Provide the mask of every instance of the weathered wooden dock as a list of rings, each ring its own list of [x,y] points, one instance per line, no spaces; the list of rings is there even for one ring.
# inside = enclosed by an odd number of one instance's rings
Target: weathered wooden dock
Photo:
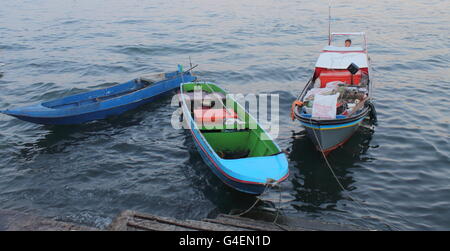
[[[151,231],[347,231],[364,230],[359,228],[351,226],[301,219],[295,219],[282,216],[279,216],[276,223],[269,221],[256,220],[249,218],[223,214],[219,214],[216,218],[207,218],[200,220],[183,220],[159,216],[131,211],[124,211],[116,218],[108,228],[108,230],[129,231],[140,231],[144,230]]]
[[[282,229],[274,224],[269,224],[265,222],[261,222],[254,220],[241,217],[219,214],[215,219],[191,220],[183,220],[140,213],[132,211],[125,211],[109,226],[109,230],[132,231],[140,230],[161,231],[278,231]],[[281,226],[287,229],[295,230],[285,226]]]
[[[291,218],[281,215],[277,217],[277,222],[251,219],[249,218],[223,214],[219,214],[214,218],[207,218],[199,220],[184,220],[159,216],[127,210],[117,216],[109,226],[104,230],[113,231],[356,231],[366,230],[352,226],[328,223],[298,218]],[[82,226],[76,224],[54,220],[32,215],[11,211],[0,210],[0,231],[95,231],[100,229],[90,227]]]

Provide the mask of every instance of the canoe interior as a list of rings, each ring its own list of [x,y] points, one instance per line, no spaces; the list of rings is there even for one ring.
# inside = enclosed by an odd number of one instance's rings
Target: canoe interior
[[[67,109],[73,107],[77,107],[82,105],[86,105],[122,96],[141,90],[150,86],[155,83],[139,79],[135,79],[125,83],[118,85],[113,86],[109,88],[92,91],[90,92],[77,94],[60,99],[50,101],[42,103],[43,106],[54,109]]]
[[[226,159],[233,159],[255,157],[268,156],[276,154],[280,152],[279,148],[275,144],[272,140],[267,140],[268,137],[265,131],[248,114],[243,107],[239,105],[236,101],[228,97],[223,103],[227,109],[231,109],[237,114],[239,119],[245,123],[245,125],[238,128],[214,129],[209,129],[197,124],[204,138],[219,157]],[[221,93],[225,95],[227,93],[216,85],[209,83],[189,83],[183,85],[182,89],[183,93],[193,92],[195,87],[195,89],[208,93]],[[191,107],[191,117],[194,117],[193,109]],[[266,135],[267,139],[261,139],[262,135]]]

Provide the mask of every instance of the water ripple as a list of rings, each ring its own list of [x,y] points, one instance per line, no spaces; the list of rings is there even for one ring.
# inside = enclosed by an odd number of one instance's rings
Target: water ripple
[[[366,30],[369,35],[369,49],[373,63],[374,91],[379,123],[378,127],[365,123],[346,145],[329,155],[329,160],[340,182],[349,192],[342,191],[327,166],[298,123],[289,119],[290,105],[311,75],[318,53],[327,40],[327,10],[320,2],[260,1],[179,1],[110,1],[108,5],[98,1],[29,1],[20,3],[10,0],[3,0],[0,15],[5,21],[0,28],[1,85],[0,109],[25,105],[120,83],[148,73],[175,70],[178,63],[189,65],[189,56],[199,67],[194,70],[200,79],[216,82],[233,93],[270,93],[280,95],[280,131],[277,140],[281,148],[289,150],[290,177],[281,186],[281,194],[272,189],[256,209],[265,211],[280,206],[284,214],[388,230],[443,230],[449,228],[450,203],[448,199],[450,170],[449,122],[448,111],[450,90],[448,69],[450,54],[447,1],[414,1],[405,6],[402,2],[375,1],[368,9],[366,3],[350,0],[334,3],[332,30]],[[41,126],[0,115],[0,204],[2,209],[13,209],[104,228],[118,212],[128,209],[181,218],[201,218],[218,213],[245,210],[254,203],[255,198],[241,194],[224,185],[205,165],[187,132],[173,130],[169,120],[176,107],[170,107],[170,96],[119,116],[78,126]]]

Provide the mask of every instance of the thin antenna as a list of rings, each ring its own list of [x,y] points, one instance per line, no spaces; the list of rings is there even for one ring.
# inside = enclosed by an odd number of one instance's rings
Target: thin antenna
[[[328,44],[330,47],[331,43],[331,0],[329,2],[329,23],[328,28],[329,38],[329,42]]]
[[[189,71],[192,76],[194,76],[194,74],[192,70],[194,68],[196,68],[192,66],[191,56],[189,56],[189,58],[190,70]]]
[[[190,69],[192,69],[188,72],[192,73],[190,74],[193,75],[192,70],[193,66],[192,68],[192,66],[191,57],[189,56]]]

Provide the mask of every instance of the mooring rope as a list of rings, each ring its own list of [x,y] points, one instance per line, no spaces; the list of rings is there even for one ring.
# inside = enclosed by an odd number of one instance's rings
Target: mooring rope
[[[260,196],[264,195],[268,190],[270,183],[266,182],[265,187],[263,191],[264,192],[260,194],[252,205],[246,210],[240,213],[236,214],[232,214],[232,215],[237,216],[241,216],[246,214],[252,210],[257,204],[261,200]]]
[[[370,211],[368,207],[364,207],[359,201],[354,199],[350,194],[350,191],[344,188],[344,187],[338,178],[330,164],[324,152],[316,133],[314,129],[312,129],[313,132],[317,143],[320,149],[320,151],[324,159],[327,166],[331,172],[336,181],[342,190],[343,192],[347,193],[348,198],[352,201],[356,202],[357,205],[362,209],[367,211],[370,216],[379,220],[384,224],[393,229],[400,230],[402,230],[385,222],[381,219],[377,217],[373,217],[374,214]],[[310,117],[310,122],[312,125],[312,120]]]
[[[270,188],[278,187],[279,198],[278,203],[278,208],[275,203],[276,210],[276,214],[274,219],[271,224],[273,224],[282,230],[286,231],[290,230],[277,223],[280,212],[282,199],[282,193],[280,184],[278,182],[272,183],[268,182],[265,184],[265,188],[263,192],[263,193],[260,194],[255,201],[249,208],[242,212],[237,214],[230,214],[234,216],[239,216],[239,217],[244,215],[251,211],[258,203],[258,202],[263,201],[260,197],[267,193],[266,192],[270,190]]]
[[[278,186],[279,198],[277,210],[276,213],[276,215],[273,222],[271,223],[273,224],[281,229],[285,231],[289,231],[289,229],[287,229],[281,225],[277,223],[278,218],[280,210],[281,210],[282,195],[281,186],[279,183]]]

